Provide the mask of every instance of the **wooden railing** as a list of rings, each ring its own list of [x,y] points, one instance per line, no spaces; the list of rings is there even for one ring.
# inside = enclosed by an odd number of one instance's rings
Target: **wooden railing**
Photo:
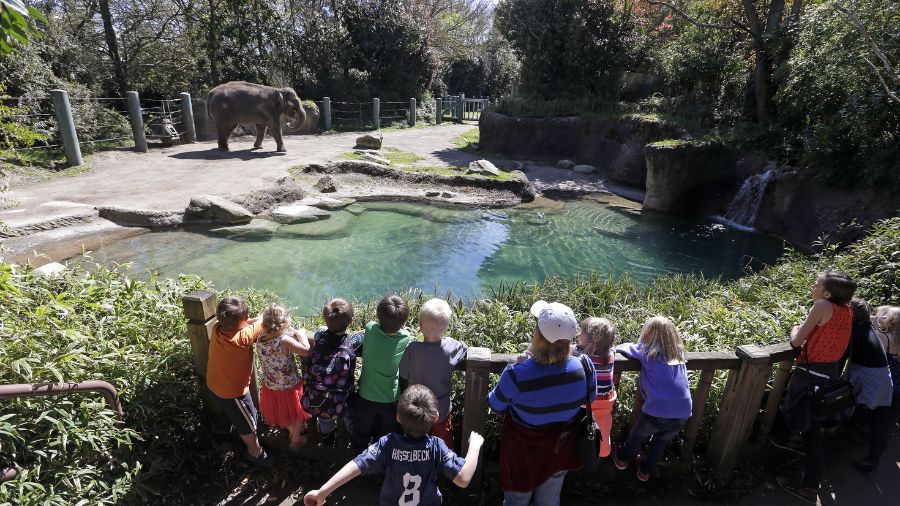
[[[766,346],[742,345],[732,352],[688,352],[687,370],[700,372],[692,393],[693,413],[685,427],[683,448],[687,454],[693,454],[707,406],[710,392],[717,371],[728,371],[725,387],[705,453],[706,459],[722,480],[728,480],[746,443],[755,429],[757,442],[764,442],[769,434],[797,352],[787,343]],[[487,349],[470,349],[471,353],[464,365],[465,388],[463,397],[462,442],[462,453],[465,454],[468,434],[473,430],[485,434],[488,413],[487,396],[490,389],[490,373],[499,373],[516,360],[516,355],[492,353]],[[184,296],[183,301],[195,365],[201,377],[205,378],[209,342],[215,317],[216,298],[213,291],[195,291]],[[641,369],[638,361],[618,356],[615,363],[615,381],[618,386],[621,375],[638,373]],[[643,401],[636,391],[630,420],[635,420]],[[473,481],[477,484],[483,466],[478,465],[478,474]],[[761,402],[768,389],[769,395],[764,406]],[[777,368],[772,379],[773,367],[777,363]]]

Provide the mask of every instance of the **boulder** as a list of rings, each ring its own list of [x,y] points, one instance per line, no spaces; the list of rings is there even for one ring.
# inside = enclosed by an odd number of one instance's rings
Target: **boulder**
[[[358,150],[354,152],[363,160],[387,166],[391,164],[390,160],[371,152],[362,150]]]
[[[185,220],[198,221],[211,221],[216,223],[233,224],[239,224],[248,223],[253,219],[254,215],[247,209],[231,201],[221,197],[209,195],[198,195],[191,198],[190,204],[185,213]]]
[[[583,164],[581,165],[576,165],[571,169],[575,172],[581,174],[590,174],[595,172],[595,167],[590,165]]]
[[[155,210],[129,209],[117,207],[103,207],[99,208],[99,217],[123,226],[152,227],[166,227],[179,225],[184,221],[185,212],[177,210]]]
[[[571,160],[565,159],[561,159],[563,160],[559,160],[556,164],[556,167],[561,168],[559,169],[569,170],[574,168],[576,164]]]
[[[426,191],[425,195],[427,196],[425,197],[436,197],[440,195],[442,193],[438,191]]]
[[[280,224],[269,220],[259,219],[254,219],[244,225],[214,228],[210,230],[210,233],[225,236],[230,238],[251,239],[269,239],[279,228]]]
[[[33,270],[31,274],[47,277],[53,277],[59,275],[68,269],[66,266],[57,262],[51,262],[44,265]]]
[[[320,195],[318,196],[311,196],[294,203],[297,204],[310,206],[330,211],[339,210],[345,208],[350,205],[355,203],[355,199],[349,198],[338,199]]]
[[[720,143],[665,142],[651,144],[646,147],[647,181],[643,209],[674,214],[693,214],[714,211],[715,205],[729,189],[739,182],[735,172],[736,160],[734,150]]]
[[[450,192],[442,192],[441,195],[441,197],[446,198],[452,198],[456,196],[454,193]]]
[[[272,219],[281,224],[290,224],[311,222],[329,218],[330,214],[329,212],[309,205],[295,204],[294,205],[282,206],[271,211]]]
[[[490,161],[482,159],[470,163],[468,167],[468,173],[472,173],[484,175],[498,176],[500,173],[499,169],[493,164]]]
[[[381,149],[382,146],[383,136],[379,133],[375,134],[367,134],[360,136],[356,139],[356,143],[355,148],[367,149],[371,149],[376,150]]]
[[[323,176],[313,187],[323,193],[332,193],[337,191],[337,184],[335,180],[330,176]]]
[[[236,200],[237,203],[245,207],[254,214],[258,214],[284,203],[288,203],[300,201],[305,197],[305,192],[296,182],[292,177],[287,176],[276,181],[275,185],[267,189],[255,191]]]

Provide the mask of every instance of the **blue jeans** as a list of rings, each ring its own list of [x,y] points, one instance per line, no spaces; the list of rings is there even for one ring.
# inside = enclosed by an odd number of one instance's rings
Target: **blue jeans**
[[[559,506],[561,489],[563,485],[565,476],[569,472],[564,470],[554,474],[545,481],[530,492],[518,492],[504,491],[504,506],[528,506],[533,503],[534,506]]]
[[[663,418],[641,413],[639,420],[630,433],[625,443],[619,450],[617,456],[619,460],[628,461],[633,459],[645,441],[650,437],[649,449],[640,469],[642,473],[649,474],[653,472],[656,466],[661,459],[668,444],[677,436],[687,419],[673,418]]]

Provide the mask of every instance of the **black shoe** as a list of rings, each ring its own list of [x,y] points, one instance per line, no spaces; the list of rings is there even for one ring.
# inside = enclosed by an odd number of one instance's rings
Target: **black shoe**
[[[802,456],[806,455],[802,441],[798,441],[792,438],[786,438],[786,439],[770,436],[768,440],[771,445],[782,450],[789,451]]]
[[[816,506],[822,506],[818,496],[818,489],[806,487],[802,482],[794,482],[783,476],[777,476],[776,481],[786,492],[808,504]]]
[[[322,436],[318,444],[318,447],[325,448],[336,448],[336,431],[333,431],[327,435]]]
[[[261,452],[257,457],[249,456],[251,462],[255,467],[259,468],[264,469],[272,467],[274,460],[263,448]]]
[[[872,473],[878,464],[869,462],[863,459],[853,459],[850,464],[857,470],[865,474]]]

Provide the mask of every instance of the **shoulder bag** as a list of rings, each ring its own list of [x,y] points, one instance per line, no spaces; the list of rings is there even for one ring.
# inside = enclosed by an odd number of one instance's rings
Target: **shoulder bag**
[[[598,469],[599,447],[599,427],[594,419],[590,403],[590,382],[591,368],[585,363],[586,355],[582,354],[580,358],[582,367],[584,368],[585,374],[586,393],[585,402],[576,416],[577,426],[577,448],[578,456],[583,464],[583,470],[594,471]]]

